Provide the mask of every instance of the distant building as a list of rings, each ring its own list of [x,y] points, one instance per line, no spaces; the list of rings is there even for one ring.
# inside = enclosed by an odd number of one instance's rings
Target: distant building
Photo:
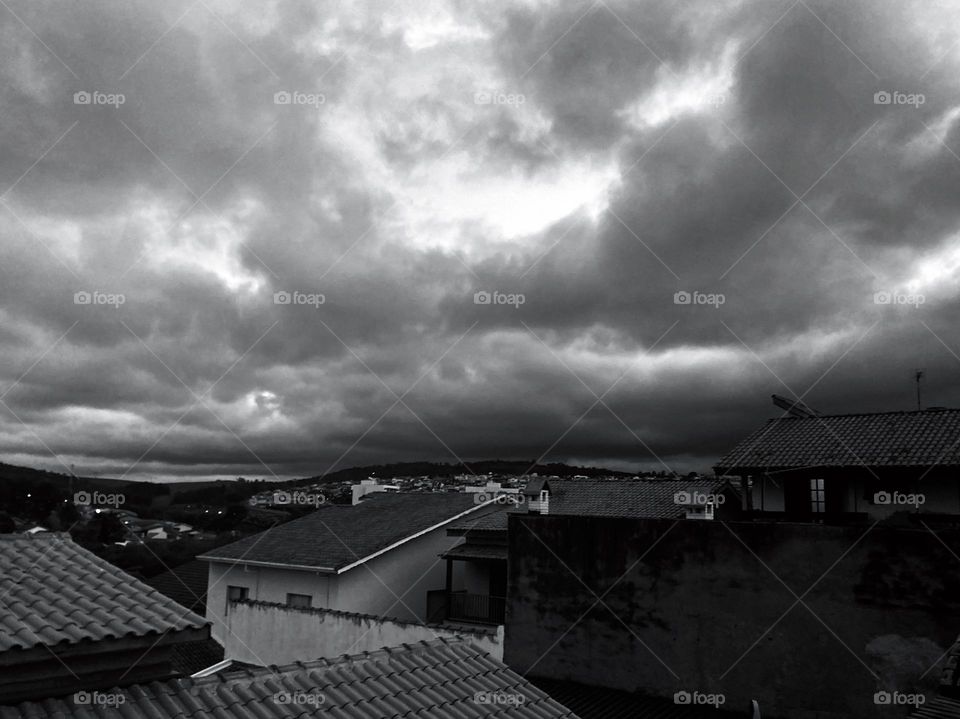
[[[746,508],[758,515],[795,521],[865,521],[881,519],[895,512],[931,515],[959,515],[960,507],[957,473],[960,468],[960,409],[930,409],[918,411],[831,415],[786,416],[770,420],[721,459],[714,468],[717,475],[739,482]]]

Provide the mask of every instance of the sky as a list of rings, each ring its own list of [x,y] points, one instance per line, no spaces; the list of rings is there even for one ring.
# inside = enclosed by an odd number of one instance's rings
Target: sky
[[[778,410],[769,399],[775,392],[829,414],[916,409],[915,371],[922,368],[922,406],[960,406],[960,2],[885,0],[501,2],[238,2],[227,0],[91,0],[81,3],[4,0],[0,22],[0,461],[61,472],[141,479],[317,476],[342,467],[415,460],[540,459],[640,471],[703,471]]]

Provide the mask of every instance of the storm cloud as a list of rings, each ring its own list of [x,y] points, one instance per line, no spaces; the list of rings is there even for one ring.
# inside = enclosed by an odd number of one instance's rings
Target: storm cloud
[[[63,3],[9,0],[0,15],[0,451],[8,463],[143,479],[178,476],[308,476],[345,466],[418,459],[538,458],[637,469],[703,470],[774,411],[770,393],[796,397],[826,413],[915,408],[914,370],[924,368],[924,405],[960,404],[960,240],[960,2],[537,2],[241,3],[222,0]]]

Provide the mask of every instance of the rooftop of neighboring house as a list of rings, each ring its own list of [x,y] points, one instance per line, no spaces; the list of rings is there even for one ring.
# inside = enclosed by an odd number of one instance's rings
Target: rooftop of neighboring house
[[[369,494],[356,505],[326,505],[305,516],[213,550],[198,558],[212,561],[245,563],[332,572],[343,571],[381,551],[386,550],[476,511],[482,507],[474,495],[463,493],[381,493]]]
[[[722,491],[735,492],[725,480],[699,478],[695,479],[634,480],[565,480],[549,479],[544,481],[549,490],[549,514],[623,518],[678,519],[685,516],[690,505],[676,502],[676,494],[686,492],[692,496],[716,495]],[[449,528],[452,534],[471,532],[501,532],[506,530],[509,513],[528,513],[525,504],[513,505],[506,499],[502,511],[488,513],[475,521],[457,522]],[[540,490],[539,482],[535,489]]]
[[[0,719],[63,719],[122,714],[127,719],[185,719],[216,716],[225,719],[269,719],[275,717],[304,716],[350,717],[356,719],[396,719],[413,716],[427,716],[437,719],[477,718],[510,716],[519,719],[577,719],[576,715],[500,662],[466,642],[441,639],[334,659],[302,662],[281,667],[235,668],[201,678],[185,678],[128,687],[100,693],[112,698],[116,710],[79,703],[72,697],[0,707]]]
[[[0,651],[32,649],[39,646],[52,647],[130,637],[160,637],[168,633],[195,630],[199,640],[208,627],[206,620],[194,614],[159,592],[73,542],[67,533],[44,532],[33,535],[0,534],[0,596],[4,610],[0,615]]]
[[[755,472],[804,468],[892,467],[919,468],[933,466],[960,467],[960,409],[940,409],[914,411],[831,415],[787,416],[771,419],[741,442],[713,468],[719,474],[747,474]]]
[[[202,616],[205,616],[209,568],[207,561],[193,560],[145,580],[147,584],[184,607]]]

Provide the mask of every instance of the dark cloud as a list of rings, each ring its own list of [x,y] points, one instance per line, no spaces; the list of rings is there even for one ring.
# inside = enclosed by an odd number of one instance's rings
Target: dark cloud
[[[413,459],[544,458],[654,468],[703,469],[773,411],[768,395],[797,393],[823,412],[910,408],[913,368],[926,368],[928,404],[957,404],[957,194],[960,172],[954,4],[704,2],[532,4],[480,9],[460,4],[352,7],[283,2],[253,11],[228,2],[197,5],[12,3],[0,16],[0,379],[0,444],[6,461],[134,476],[316,474],[335,466]],[[124,94],[119,106],[74,104],[80,91]],[[475,292],[522,293],[523,305],[474,303]],[[677,291],[722,296],[722,305],[675,304]],[[76,292],[123,296],[122,305],[75,303]],[[876,303],[876,292],[924,296],[922,305]],[[923,96],[923,102],[875,104],[879,91]],[[300,93],[301,101],[275,104],[276,92]],[[302,300],[277,305],[278,291]]]

